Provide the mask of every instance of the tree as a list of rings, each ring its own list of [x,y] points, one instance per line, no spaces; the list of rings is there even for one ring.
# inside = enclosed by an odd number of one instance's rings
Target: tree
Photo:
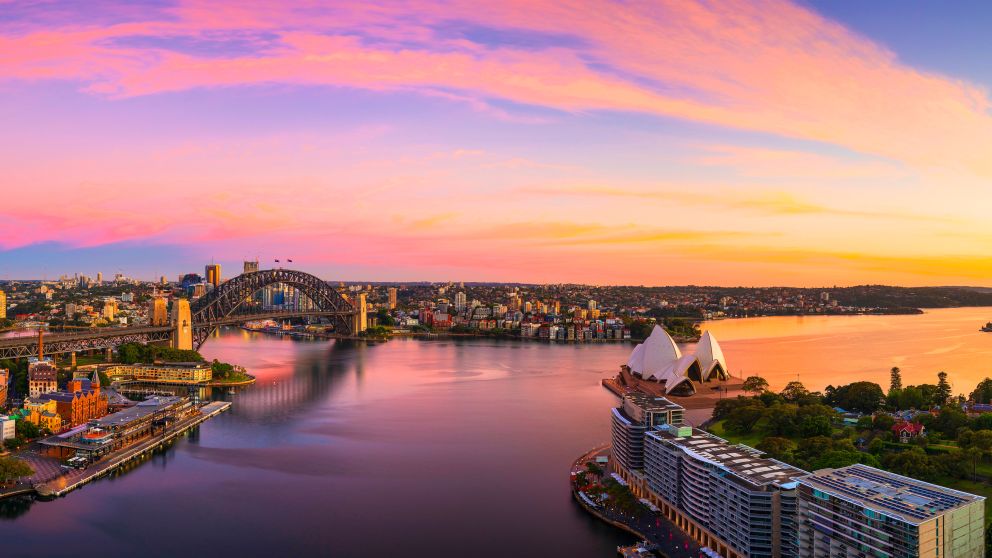
[[[837,449],[826,452],[815,458],[810,464],[811,469],[834,468],[844,467],[858,463],[863,463],[867,465],[877,467],[878,462],[874,455],[867,453],[863,453],[856,450]]]
[[[754,427],[765,415],[765,406],[759,401],[752,399],[747,404],[739,406],[730,413],[727,417],[724,424],[727,429],[733,432],[744,433],[750,433]]]
[[[742,390],[747,393],[759,394],[767,390],[769,386],[768,382],[764,378],[757,376],[748,376],[743,383]]]
[[[855,411],[868,414],[877,411],[882,405],[884,394],[880,386],[874,382],[861,381],[838,387],[829,394],[826,398],[827,403],[844,408],[846,410]]]
[[[880,432],[890,432],[895,423],[895,418],[887,414],[878,414],[873,419],[873,430]]]
[[[714,407],[712,417],[716,420],[720,420],[729,416],[731,412],[737,408],[748,404],[753,400],[740,396],[735,398],[721,399],[717,401]]]
[[[890,392],[900,390],[902,389],[901,371],[899,367],[893,366],[890,371]]]
[[[380,308],[377,312],[376,317],[378,324],[384,326],[390,327],[395,326],[395,320],[390,314],[388,310],[384,308]]]
[[[765,412],[765,420],[764,431],[771,436],[791,436],[795,434],[797,430],[797,421],[798,407],[793,404],[783,404],[779,403],[767,408]]]
[[[803,437],[828,436],[832,433],[832,426],[830,421],[827,417],[821,416],[810,416],[804,417],[800,425],[800,433]]]
[[[786,438],[772,436],[764,438],[757,445],[755,448],[765,453],[769,457],[783,461],[787,461],[791,458],[792,442]]]
[[[976,386],[975,390],[971,392],[970,399],[975,403],[987,404],[992,402],[992,378],[986,377]]]
[[[947,373],[943,371],[938,373],[938,379],[937,390],[934,396],[934,404],[942,406],[946,405],[951,395],[951,387],[947,379]]]
[[[16,436],[25,439],[30,439],[37,438],[41,433],[40,429],[36,424],[24,419],[15,421],[15,428]]]
[[[588,473],[597,477],[602,477],[604,470],[599,465],[592,461],[588,461],[585,465],[586,465],[586,469]]]
[[[937,471],[927,454],[920,447],[914,447],[905,451],[890,453],[884,456],[882,462],[885,469],[902,475],[926,481],[933,480]]]
[[[34,471],[29,465],[22,460],[10,457],[0,457],[0,483],[6,484],[19,478],[33,475]]]
[[[881,437],[876,437],[869,443],[868,447],[868,451],[873,454],[877,455],[883,452],[885,448],[885,441],[880,438]]]
[[[810,394],[809,392],[800,381],[790,381],[785,387],[780,394],[786,401],[792,402],[796,402]]]
[[[971,421],[971,427],[975,430],[992,430],[992,413],[983,413]]]
[[[939,414],[933,422],[931,428],[940,432],[948,439],[954,439],[957,437],[959,428],[965,427],[969,425],[968,417],[959,409],[952,407],[946,407],[941,410]]]

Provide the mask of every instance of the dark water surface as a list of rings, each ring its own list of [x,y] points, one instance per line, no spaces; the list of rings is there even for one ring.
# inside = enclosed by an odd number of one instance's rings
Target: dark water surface
[[[614,555],[616,545],[633,539],[588,517],[570,499],[567,476],[570,463],[585,450],[608,440],[610,407],[616,400],[598,381],[626,358],[630,346],[615,344],[569,346],[468,339],[451,341],[394,340],[383,344],[299,341],[232,330],[206,342],[204,356],[243,364],[258,377],[258,384],[227,397],[234,401],[233,410],[203,424],[197,432],[143,464],[115,478],[97,481],[54,502],[0,502],[0,556],[548,556],[601,557]]]
[[[609,408],[617,400],[598,383],[628,357],[630,344],[567,345],[474,339],[423,341],[396,339],[383,344],[300,341],[230,330],[203,346],[205,356],[245,365],[260,381],[235,395],[223,394],[235,407],[145,463],[115,478],[100,480],[55,502],[0,502],[0,556],[534,556],[605,557],[633,539],[588,517],[570,500],[566,472],[576,456],[609,439]],[[935,382],[936,371],[947,370],[956,392],[968,393],[981,378],[992,374],[992,334],[977,331],[992,315],[990,308],[934,310],[915,316],[781,317],[729,320],[706,324],[722,343],[732,374],[762,374],[777,388],[798,375],[812,390],[865,378],[887,386],[889,367],[902,366],[904,383]]]

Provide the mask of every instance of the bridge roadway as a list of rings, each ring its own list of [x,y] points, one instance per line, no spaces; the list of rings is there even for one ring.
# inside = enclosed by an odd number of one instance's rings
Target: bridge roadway
[[[175,326],[143,326],[116,328],[94,328],[90,330],[70,333],[54,333],[43,335],[44,355],[53,355],[113,348],[125,343],[153,343],[170,341]],[[193,323],[193,330],[212,330],[219,326],[236,325],[250,321],[307,317],[350,317],[351,313],[338,311],[292,311],[272,311],[247,314],[236,314],[213,320],[209,323]],[[27,335],[0,339],[0,359],[9,359],[38,356],[38,335]]]
[[[62,354],[105,349],[129,342],[145,343],[167,341],[171,338],[172,326],[139,326],[123,328],[96,328],[82,332],[46,334],[43,339],[45,355]],[[38,335],[32,335],[0,339],[0,359],[20,358],[38,355]]]

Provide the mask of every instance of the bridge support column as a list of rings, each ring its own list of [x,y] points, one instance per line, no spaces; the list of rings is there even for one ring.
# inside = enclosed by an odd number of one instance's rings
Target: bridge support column
[[[105,349],[105,362],[109,362],[108,363],[113,361],[113,350],[110,346]]]
[[[192,323],[190,305],[188,300],[184,299],[177,299],[173,308],[173,324],[175,328],[172,335],[172,347],[176,349],[187,350],[193,350]]]
[[[353,318],[352,330],[352,334],[356,335],[367,330],[367,296],[364,292],[358,294],[353,302],[356,312]]]

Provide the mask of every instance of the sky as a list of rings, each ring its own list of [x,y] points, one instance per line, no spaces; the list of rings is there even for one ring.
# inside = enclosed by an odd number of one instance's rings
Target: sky
[[[877,0],[618,1],[387,2],[189,2],[182,0],[42,2],[0,1],[0,279],[57,277],[64,273],[174,277],[217,260],[230,277],[245,259],[259,259],[264,269],[280,259],[330,280],[555,282],[642,285],[992,285],[990,210],[992,205],[992,67],[986,58],[992,3]]]

